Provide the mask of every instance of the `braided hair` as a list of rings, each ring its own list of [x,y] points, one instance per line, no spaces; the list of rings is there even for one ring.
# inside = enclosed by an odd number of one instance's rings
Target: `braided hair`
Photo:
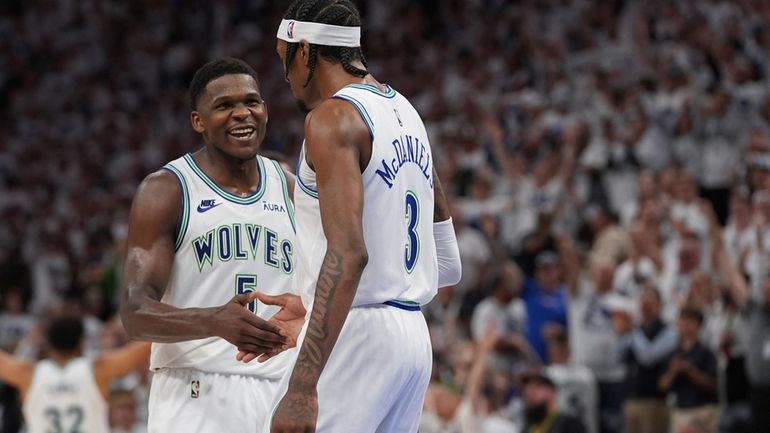
[[[361,26],[361,18],[358,10],[351,0],[295,0],[284,15],[284,19],[342,26],[355,27]],[[370,73],[365,69],[360,69],[350,63],[355,60],[360,60],[366,68],[367,65],[361,47],[345,47],[310,44],[309,55],[309,66],[310,72],[304,87],[308,85],[314,74],[318,55],[336,63],[340,63],[346,72],[357,77],[364,77]],[[296,54],[299,43],[287,43],[287,47],[285,59],[285,70],[288,75],[288,67]]]

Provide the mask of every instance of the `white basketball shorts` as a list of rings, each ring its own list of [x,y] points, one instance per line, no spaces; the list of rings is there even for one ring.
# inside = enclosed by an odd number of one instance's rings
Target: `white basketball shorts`
[[[424,397],[429,383],[432,365],[432,350],[427,326],[423,314],[416,308],[409,310],[394,306],[377,305],[352,308],[349,314],[318,383],[318,396],[319,412],[316,433],[417,433]],[[276,405],[287,389],[289,377],[288,372],[281,382],[281,386]],[[263,433],[268,433],[270,424],[268,420]]]
[[[262,426],[270,414],[280,382],[276,380],[268,380],[253,376],[206,373],[194,369],[170,368],[155,372],[152,379],[149,400],[148,433],[204,433],[249,432],[255,431]]]

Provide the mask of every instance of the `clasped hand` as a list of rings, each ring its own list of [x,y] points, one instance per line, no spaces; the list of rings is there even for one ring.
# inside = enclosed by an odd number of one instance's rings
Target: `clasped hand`
[[[298,336],[304,322],[306,312],[299,296],[291,294],[284,294],[272,296],[255,291],[250,293],[236,295],[226,304],[218,308],[211,318],[214,334],[226,340],[238,348],[239,352],[236,360],[248,362],[256,358],[262,362],[296,345]],[[246,307],[253,300],[258,300],[264,304],[277,306],[281,309],[267,321],[250,312]]]

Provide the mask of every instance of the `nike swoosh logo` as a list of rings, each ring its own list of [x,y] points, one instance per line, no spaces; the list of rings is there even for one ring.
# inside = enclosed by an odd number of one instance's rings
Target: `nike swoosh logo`
[[[203,213],[208,211],[222,204],[223,203],[216,203],[216,204],[204,206],[203,205],[199,205],[197,208],[197,210],[199,213]]]

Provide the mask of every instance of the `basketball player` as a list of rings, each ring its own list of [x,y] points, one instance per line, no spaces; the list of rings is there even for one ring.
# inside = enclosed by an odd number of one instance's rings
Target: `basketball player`
[[[82,357],[84,329],[80,319],[73,317],[57,317],[48,324],[45,335],[50,358],[34,363],[11,356],[0,350],[0,379],[18,389],[23,400],[23,410],[28,433],[69,433],[74,432],[109,433],[107,398],[111,381],[144,366],[149,357],[150,345],[146,343],[130,343],[118,349],[106,352],[93,360]]]
[[[296,99],[309,111],[305,120],[305,141],[300,155],[295,196],[298,238],[296,281],[303,297],[313,298],[308,327],[284,396],[273,415],[272,433],[359,433],[416,432],[432,363],[430,337],[420,306],[430,301],[439,287],[459,280],[459,257],[451,256],[440,264],[437,251],[458,251],[449,214],[434,207],[434,187],[437,183],[428,136],[424,124],[413,106],[390,86],[379,83],[368,73],[360,46],[360,14],[350,0],[297,0],[290,6],[278,30],[277,51],[285,67],[286,78]],[[449,281],[440,280],[439,268],[446,269]]]
[[[256,155],[267,125],[267,113],[253,68],[238,59],[222,59],[204,65],[195,73],[190,86],[191,120],[193,129],[200,134],[205,147],[171,162],[142,182],[135,196],[129,220],[128,251],[123,278],[124,294],[121,315],[131,338],[153,341],[150,367],[155,372],[150,393],[148,431],[154,433],[183,431],[206,432],[242,432],[264,422],[277,391],[278,382],[290,362],[291,351],[278,353],[293,345],[304,321],[305,310],[298,296],[288,295],[296,261],[293,206],[289,199],[292,185],[277,162]],[[246,365],[235,360],[238,349],[260,354],[269,361]]]

